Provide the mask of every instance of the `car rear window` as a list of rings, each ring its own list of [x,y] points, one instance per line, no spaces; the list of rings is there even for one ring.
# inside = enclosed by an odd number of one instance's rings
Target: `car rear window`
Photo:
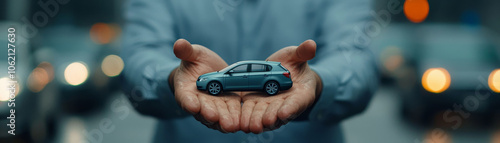
[[[280,66],[283,70],[288,71],[287,69],[280,64],[279,63],[279,68]]]

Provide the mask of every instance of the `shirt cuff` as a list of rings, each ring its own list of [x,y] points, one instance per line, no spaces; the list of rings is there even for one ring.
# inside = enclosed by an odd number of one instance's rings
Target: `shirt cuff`
[[[325,68],[321,68],[320,66],[311,65],[310,68],[314,71],[315,71],[322,81],[323,88],[322,89],[319,99],[316,100],[316,102],[312,108],[311,112],[309,114],[309,120],[312,121],[327,122],[328,119],[331,118],[329,114],[328,115],[328,110],[332,110],[333,109],[329,109],[333,103],[335,99],[334,98],[335,95],[338,90],[338,79],[335,75],[331,70]]]
[[[169,86],[168,79],[171,72],[179,65],[177,61],[168,61],[152,58],[146,58],[139,63],[135,63],[137,67],[128,67],[129,70],[126,76],[127,80],[123,80],[127,83],[123,90],[126,94],[134,107],[142,114],[156,117],[162,119],[174,118],[179,117],[183,117],[187,115],[177,103]]]

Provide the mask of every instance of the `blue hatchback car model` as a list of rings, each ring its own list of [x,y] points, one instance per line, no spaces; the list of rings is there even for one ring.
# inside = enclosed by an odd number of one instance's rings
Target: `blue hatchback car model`
[[[207,90],[209,94],[216,95],[224,91],[242,91],[261,90],[265,91],[268,95],[273,95],[277,94],[281,90],[287,90],[291,88],[293,84],[291,78],[291,74],[286,68],[282,66],[280,62],[266,61],[240,61],[229,66],[219,71],[215,72],[207,73],[200,76],[197,80],[196,85],[199,90]]]

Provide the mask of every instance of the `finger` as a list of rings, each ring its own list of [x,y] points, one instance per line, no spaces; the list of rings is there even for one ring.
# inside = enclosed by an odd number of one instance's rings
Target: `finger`
[[[307,107],[306,103],[310,103],[308,101],[304,101],[300,99],[295,98],[292,96],[284,100],[284,102],[283,105],[279,108],[278,113],[278,118],[283,121],[287,122],[295,118],[296,117],[306,109]]]
[[[200,96],[201,109],[200,113],[206,121],[213,123],[219,121],[219,113],[215,104],[213,101],[203,96]]]
[[[297,60],[298,62],[310,60],[315,57],[316,49],[316,45],[315,41],[311,40],[306,40],[296,48],[295,53],[296,58],[297,56]]]
[[[228,100],[230,101],[226,101],[229,111],[230,114],[232,118],[233,123],[233,127],[231,128],[235,128],[232,130],[227,130],[233,132],[234,132],[239,130],[240,126],[240,121],[241,109],[241,105],[240,101],[236,100]]]
[[[278,117],[277,116],[279,108],[281,107],[284,101],[282,100],[277,100],[270,103],[265,112],[263,116],[262,123],[264,127],[264,128],[269,129],[275,129],[279,126],[275,124],[278,122],[276,122]]]
[[[234,130],[233,123],[233,121],[230,115],[228,107],[226,103],[222,100],[216,100],[214,101],[217,107],[217,109],[219,113],[219,123],[223,132],[229,132]]]
[[[201,122],[201,123],[209,128],[214,129],[216,129],[215,126],[219,126],[219,125],[215,123],[217,122],[210,122],[205,119],[201,114],[196,114],[195,116],[194,114],[194,118],[198,121]]]
[[[184,39],[180,39],[176,41],[173,47],[174,53],[176,57],[182,60],[192,62],[196,61],[203,51],[201,46],[194,46],[186,40]]]
[[[255,102],[251,101],[247,101],[245,102],[244,102],[242,107],[240,121],[240,128],[243,132],[247,133],[250,132],[249,126],[250,122],[250,120],[254,106],[255,106]]]
[[[306,40],[306,41],[302,43],[298,46],[292,46],[284,48],[271,55],[268,60],[275,61],[285,61],[293,63],[300,63],[305,62],[315,57],[316,49],[316,43],[312,40]]]
[[[223,130],[220,124],[218,123],[216,123],[213,127],[209,127],[209,128],[217,130],[223,133],[229,133],[227,131]]]
[[[226,62],[217,54],[209,49],[201,45],[193,44],[189,43],[186,39],[180,39],[175,42],[173,50],[176,57],[184,61],[187,61],[187,63],[182,62],[183,64],[196,63],[205,63],[201,65],[210,65],[208,66],[203,67],[200,69],[205,69],[210,71],[215,70],[219,70],[228,66]]]
[[[179,104],[183,109],[191,114],[198,114],[200,111],[200,102],[198,98],[195,94],[191,94],[190,92],[182,92],[179,88],[178,92],[175,92],[175,97]]]
[[[252,112],[252,115],[251,115],[249,128],[251,132],[256,133],[260,133],[263,131],[262,118],[264,113],[268,106],[269,105],[265,102],[258,102],[255,106]]]

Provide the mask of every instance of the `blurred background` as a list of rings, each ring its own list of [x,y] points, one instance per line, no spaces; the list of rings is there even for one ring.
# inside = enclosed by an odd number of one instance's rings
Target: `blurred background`
[[[341,123],[348,143],[383,142],[410,142],[414,143],[427,142],[485,142],[500,143],[500,138],[500,40],[500,1],[488,0],[454,0],[438,1],[412,0],[415,7],[428,7],[428,15],[420,9],[412,10],[411,3],[403,12],[393,13],[390,7],[395,4],[403,5],[405,0],[375,0],[373,7],[374,17],[381,27],[374,38],[369,39],[379,65],[381,84],[372,101],[365,112]],[[7,45],[7,28],[16,27],[16,72],[18,83],[16,97],[16,136],[5,134],[10,128],[5,126],[10,120],[0,120],[0,142],[144,142],[150,142],[155,128],[155,119],[139,115],[120,90],[120,74],[125,65],[119,56],[120,48],[120,37],[123,25],[123,0],[89,0],[85,1],[69,0],[1,0],[0,5],[0,35],[0,45]],[[7,117],[11,108],[7,106],[8,90],[0,88],[0,117]],[[2,87],[7,85],[7,54],[3,52],[0,56],[0,83]],[[44,4],[50,5],[48,10]]]

